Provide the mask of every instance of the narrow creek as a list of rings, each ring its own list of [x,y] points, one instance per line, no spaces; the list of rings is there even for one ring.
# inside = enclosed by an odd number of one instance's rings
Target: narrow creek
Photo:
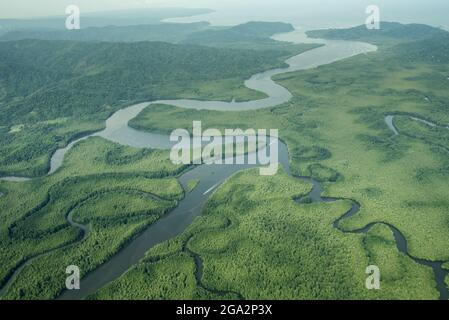
[[[394,121],[395,119],[395,115],[386,115],[384,119],[384,120],[388,127],[393,133],[394,136],[398,136],[401,134]],[[423,119],[416,116],[408,115],[408,117],[412,120],[422,123],[432,128],[436,128],[447,129],[449,130],[449,126],[439,125],[428,120]],[[446,151],[448,154],[449,152],[449,148],[446,146],[442,144],[433,143],[427,139],[425,138],[418,138],[409,134],[403,133],[402,134],[410,138],[415,139],[419,139],[424,142],[428,144]]]
[[[299,177],[302,181],[313,184],[313,189],[308,196],[312,201],[313,203],[332,202],[343,200],[347,200],[351,201],[351,209],[339,218],[333,222],[333,227],[344,233],[366,234],[371,228],[378,224],[382,224],[388,226],[393,233],[398,251],[404,254],[420,265],[431,267],[434,273],[438,291],[439,291],[441,300],[449,300],[449,289],[445,283],[445,277],[449,274],[449,270],[445,270],[443,267],[444,261],[431,261],[414,257],[409,253],[406,239],[402,233],[397,228],[390,224],[382,222],[373,222],[362,228],[355,230],[346,230],[340,227],[340,223],[344,220],[350,218],[355,215],[360,211],[360,204],[356,201],[352,199],[321,197],[322,191],[321,186],[319,182],[309,177]]]
[[[386,115],[384,119],[388,127],[393,133],[395,136],[399,135],[400,133],[394,122],[395,118],[395,115]],[[437,127],[441,128],[445,128],[449,130],[449,126],[442,126],[432,122],[428,120],[423,119],[416,116],[411,116],[410,114],[409,118],[415,121],[425,124],[430,127],[433,128],[437,128]]]
[[[236,102],[181,100],[165,100],[142,103],[125,108],[114,113],[106,122],[106,128],[102,131],[71,142],[67,147],[59,150],[52,156],[49,174],[53,173],[59,169],[68,150],[80,141],[95,136],[117,143],[138,148],[169,149],[173,146],[166,135],[138,131],[128,126],[128,122],[135,117],[144,109],[154,104],[166,104],[184,108],[226,111],[237,111],[252,110],[276,106],[290,100],[292,96],[289,91],[272,80],[273,76],[288,72],[310,69],[354,56],[378,50],[375,46],[365,43],[346,41],[332,41],[317,39],[310,39],[302,32],[298,30],[290,33],[276,36],[275,39],[301,43],[320,43],[325,45],[301,54],[287,60],[288,68],[270,70],[253,76],[244,83],[249,88],[266,93],[268,98],[260,100],[244,102]],[[58,297],[59,299],[74,300],[85,298],[119,277],[142,259],[147,251],[157,244],[173,238],[182,233],[202,211],[204,205],[213,192],[231,176],[235,173],[242,170],[257,167],[257,165],[199,165],[177,177],[184,190],[191,179],[201,181],[194,190],[186,195],[176,208],[150,226],[123,249],[102,265],[82,279],[81,290],[65,291]],[[448,290],[443,280],[447,272],[441,268],[442,262],[423,261],[410,256],[404,236],[394,227],[390,226],[395,236],[398,250],[406,254],[416,262],[433,268],[441,299],[448,299]],[[240,294],[207,288],[202,284],[203,267],[201,257],[187,248],[188,241],[182,249],[194,259],[196,266],[195,277],[198,285],[217,294],[225,294],[232,293],[243,299]],[[321,198],[321,186],[315,179],[304,177],[294,177],[313,184],[313,189],[309,196],[315,202],[331,202],[345,199]],[[23,268],[39,258],[61,248],[55,248],[24,262],[14,273],[0,292],[1,296]],[[280,141],[279,148],[279,163],[290,176],[288,147]],[[352,209],[334,223],[334,227],[345,233],[339,226],[341,220],[351,217],[359,211],[359,205],[352,200]],[[69,213],[67,220],[69,224],[84,231],[84,237],[89,235],[87,227],[76,223]],[[22,177],[5,177],[0,179],[8,181],[22,182],[30,179]],[[375,223],[360,230],[351,231],[357,233],[366,233]],[[391,124],[394,128],[392,117]]]

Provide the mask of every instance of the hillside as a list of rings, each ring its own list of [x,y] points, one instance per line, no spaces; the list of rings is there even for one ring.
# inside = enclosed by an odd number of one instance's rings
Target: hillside
[[[381,22],[381,26],[379,30],[368,30],[364,24],[356,27],[345,29],[338,29],[318,30],[308,31],[307,35],[314,38],[321,38],[339,40],[349,40],[364,41],[379,45],[394,45],[400,42],[406,42],[422,40],[430,38],[435,38],[446,35],[448,33],[444,30],[421,24],[404,24],[393,22]]]
[[[125,26],[117,25],[111,25],[99,27],[83,27],[79,30],[34,29],[35,30],[23,29],[8,32],[0,36],[0,41],[14,41],[27,39],[50,40],[122,42],[159,41],[172,43],[191,44],[214,47],[220,47],[269,50],[274,49],[288,50],[293,53],[299,47],[288,43],[277,42],[271,39],[274,34],[288,32],[294,29],[292,25],[285,23],[263,22],[251,22],[231,27],[212,27],[206,22],[198,22],[196,23],[157,23]]]
[[[15,42],[4,42],[0,47],[0,136],[2,140],[0,162],[0,175],[34,175],[43,173],[48,169],[49,156],[59,147],[83,133],[102,129],[106,118],[120,107],[134,102],[181,97],[203,97],[230,100],[235,97],[239,99],[251,99],[264,97],[243,87],[243,81],[253,74],[264,70],[283,65],[283,61],[288,53],[281,51],[264,51],[219,49],[188,45],[175,45],[159,42],[115,43],[100,43],[57,41],[24,40]],[[217,92],[216,87],[219,83],[223,90]]]
[[[441,29],[419,24],[404,24],[388,22],[382,22],[380,30],[368,30],[364,25],[347,29],[315,30],[307,32],[308,36],[316,38],[320,38],[338,40],[350,40],[363,41],[375,44],[379,46],[384,55],[391,55],[391,59],[398,60],[402,63],[408,63],[421,62],[434,64],[435,63],[449,63],[449,32]]]
[[[214,11],[209,9],[165,8],[150,8],[146,9],[136,9],[120,10],[100,12],[84,12],[82,18],[82,28],[114,26],[124,26],[148,24],[158,24],[165,19],[179,17],[186,17],[210,13]],[[66,15],[56,16],[27,19],[0,19],[0,35],[13,31],[29,31],[34,30],[45,31],[66,30],[65,25]]]
[[[183,41],[185,43],[197,44],[218,47],[227,47],[240,48],[244,47],[257,48],[286,47],[286,45],[275,41],[270,38],[273,34],[289,32],[295,30],[291,24],[276,22],[249,22],[244,24],[228,28],[217,30],[206,30],[198,32],[192,34]]]
[[[200,31],[209,27],[209,24],[205,22],[198,22],[200,23],[180,24],[174,23],[152,24],[121,26],[112,25],[108,26],[83,28],[79,30],[17,30],[9,32],[0,37],[0,41],[11,41],[27,39],[54,40],[89,41],[124,42],[153,41],[161,41],[173,43],[179,42],[183,40],[192,33]]]

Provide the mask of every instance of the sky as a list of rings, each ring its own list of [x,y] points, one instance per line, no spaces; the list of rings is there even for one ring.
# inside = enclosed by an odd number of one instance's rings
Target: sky
[[[217,14],[207,15],[216,24],[228,25],[250,20],[268,20],[296,23],[307,21],[317,21],[324,26],[337,26],[344,23],[351,24],[364,24],[365,12],[366,5],[375,4],[381,8],[381,18],[385,20],[405,22],[418,22],[447,27],[449,23],[449,0],[443,0],[16,0],[12,1],[6,0],[0,0],[0,18],[27,18],[41,16],[64,15],[66,6],[72,4],[78,5],[83,12],[103,11],[138,8],[168,7],[205,8],[218,10]]]

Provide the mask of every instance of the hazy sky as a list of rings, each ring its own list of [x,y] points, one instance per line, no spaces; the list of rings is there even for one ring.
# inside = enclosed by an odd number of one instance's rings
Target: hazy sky
[[[346,21],[349,23],[358,22],[365,17],[364,8],[370,4],[376,4],[381,7],[382,19],[409,22],[422,22],[440,26],[449,24],[449,0],[443,0],[0,0],[0,18],[24,18],[40,16],[63,15],[68,4],[75,4],[79,6],[82,12],[103,11],[132,8],[171,7],[208,8],[219,10],[220,14],[213,16],[216,21],[231,24],[239,22],[247,16],[247,20],[282,20],[290,22],[308,19],[310,20],[319,18],[323,21]]]

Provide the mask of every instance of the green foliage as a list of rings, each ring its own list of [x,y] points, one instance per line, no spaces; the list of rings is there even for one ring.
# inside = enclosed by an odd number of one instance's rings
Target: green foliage
[[[0,162],[0,176],[16,175],[17,176],[37,176],[46,174],[50,166],[50,157],[57,149],[66,146],[70,141],[80,137],[81,133],[86,134],[99,130],[103,127],[103,122],[85,118],[80,122],[72,118],[64,118],[51,121],[43,121],[32,124],[28,124],[17,126],[8,132],[0,133],[2,140]]]
[[[51,40],[84,41],[126,42],[151,41],[160,41],[172,43],[176,43],[182,41],[191,34],[208,28],[209,24],[205,22],[182,24],[174,24],[168,23],[121,26],[113,25],[98,27],[83,28],[78,30],[19,30],[8,32],[0,37],[0,41],[14,41],[28,39]]]
[[[354,199],[361,204],[361,211],[356,215],[340,223],[345,230],[359,229],[375,222],[383,222],[395,226],[406,238],[410,254],[423,259],[449,261],[447,215],[448,201],[448,154],[438,146],[447,142],[446,135],[442,130],[409,120],[411,115],[442,125],[449,123],[449,111],[447,107],[449,87],[449,65],[443,61],[417,59],[412,62],[401,57],[403,45],[393,39],[388,48],[381,45],[379,52],[360,56],[316,69],[276,76],[275,80],[290,90],[295,97],[290,102],[278,107],[248,112],[223,112],[184,110],[166,106],[148,108],[131,123],[142,130],[168,132],[179,127],[189,128],[193,120],[201,120],[204,127],[224,128],[227,122],[242,128],[280,128],[280,136],[289,148],[292,173],[306,174],[310,165],[318,164],[340,174],[344,179],[323,183],[325,196]],[[370,294],[368,298],[421,299],[433,299],[438,297],[430,269],[420,266],[397,251],[389,230],[379,226],[368,233],[365,247],[357,251],[354,239],[348,246],[375,262],[383,265],[386,291]],[[237,235],[228,233],[217,247],[217,254],[210,258],[209,287],[239,291],[243,284],[238,275],[221,272],[232,253],[234,262],[239,251],[224,250],[242,242],[240,234],[245,234],[246,230]],[[260,201],[252,202],[249,195],[256,187],[241,184],[232,179],[233,201],[226,199],[224,207],[243,215],[251,211]],[[405,134],[394,135],[384,122],[387,114],[395,115],[395,123]],[[317,225],[327,225],[330,233],[332,222],[320,217]],[[301,197],[300,206],[314,206],[308,197]],[[255,284],[265,281],[265,276],[250,277]],[[215,241],[205,236],[197,236],[195,242]],[[206,266],[208,261],[203,254],[210,252],[203,246],[201,256]],[[329,236],[322,236],[316,243],[327,243]],[[250,255],[253,260],[267,261],[260,256]],[[273,209],[271,213],[289,211],[283,208]],[[366,293],[353,293],[357,298],[366,297]],[[267,224],[274,225],[278,223],[274,216]],[[290,236],[290,232],[284,232],[283,241]],[[203,283],[208,275],[205,267]],[[212,207],[221,205],[210,202]],[[191,247],[197,254],[201,251]],[[321,285],[327,281],[316,281]],[[297,247],[292,243],[290,250]],[[444,51],[434,55],[444,55]],[[357,268],[366,268],[365,264]],[[308,243],[302,240],[297,243]]]
[[[197,186],[200,181],[201,180],[195,179],[194,180],[190,180],[187,184],[187,192],[192,192]]]
[[[291,151],[291,156],[294,160],[301,161],[316,161],[328,159],[331,157],[331,152],[328,150],[324,148],[316,146],[311,146],[313,147],[297,147]]]
[[[120,279],[108,287],[108,299],[120,299],[125,296],[133,300],[149,300],[182,299],[186,296],[194,296],[197,290],[194,275],[195,266],[193,261],[189,257],[181,253],[166,258],[163,262],[157,262],[148,266],[140,265],[128,273],[128,278],[124,280]],[[103,295],[95,295],[90,298],[103,298]],[[130,288],[129,278],[133,280],[133,284]]]
[[[399,45],[395,48],[396,53],[400,56],[406,61],[413,62],[420,61],[434,64],[443,63],[449,63],[449,36],[446,31],[446,33],[438,37],[433,38],[415,42],[407,43]]]
[[[316,164],[312,164],[307,167],[307,174],[305,175],[312,177],[316,180],[322,182],[336,182],[341,176],[337,171],[331,168],[325,166],[319,163],[314,163]]]
[[[293,31],[293,27],[289,24],[274,22],[251,22],[231,27],[212,27],[206,22],[198,22],[185,24],[171,23],[147,24],[122,26],[116,24],[98,27],[89,27],[78,30],[58,30],[54,29],[40,30],[30,30],[24,29],[8,32],[0,36],[0,41],[13,41],[29,39],[46,40],[86,41],[119,42],[160,41],[172,43],[191,44],[213,47],[267,50],[283,50],[287,54],[299,51],[306,45],[294,45],[289,43],[276,41],[269,38],[275,34]],[[307,45],[313,48],[316,45]]]
[[[391,139],[390,137],[375,136],[373,135],[362,134],[356,137],[365,145],[368,150],[378,150],[384,153],[383,161],[387,162],[392,161],[403,158],[405,153],[407,149],[406,145]]]
[[[370,265],[378,266],[381,274],[381,286],[380,290],[384,293],[375,295],[380,296],[386,293],[392,297],[402,300],[427,299],[438,299],[438,295],[434,288],[427,283],[433,283],[433,271],[429,268],[412,263],[407,256],[397,251],[395,239],[391,230],[388,226],[379,224],[373,227],[367,234],[364,240],[364,245],[368,253]]]
[[[57,180],[68,177],[81,176],[85,175],[94,176],[100,174],[112,176],[117,176],[129,174],[139,175],[150,178],[163,178],[169,176],[175,176],[185,170],[187,166],[181,165],[173,165],[169,158],[169,152],[160,150],[142,149],[121,146],[98,137],[92,137],[78,143],[68,152],[60,169],[53,175],[45,177],[52,180]],[[171,188],[166,191],[168,195],[171,192],[178,192]]]
[[[304,47],[307,45],[296,46],[288,43],[279,42],[269,38],[275,34],[289,32],[294,30],[293,26],[287,23],[273,22],[249,22],[247,23],[227,28],[212,29],[200,31],[191,34],[184,39],[181,43],[186,43],[225,48],[246,48],[254,50],[255,49],[269,49],[284,50],[288,52],[294,52],[299,48]],[[309,45],[311,49],[314,45]]]
[[[421,24],[403,24],[392,22],[381,22],[381,28],[377,30],[369,30],[363,25],[347,29],[337,29],[319,30],[307,31],[308,35],[315,38],[350,40],[364,41],[378,45],[384,48],[388,48],[385,53],[395,55],[397,59],[402,59],[401,63],[407,62],[411,63],[418,62],[423,62],[435,64],[449,62],[449,33],[445,30]]]
[[[309,109],[303,113],[303,120],[319,122],[319,130],[301,132],[303,144],[307,141],[320,141],[320,146],[328,148],[333,156],[321,163],[341,173],[345,178],[325,185],[326,195],[355,199],[362,205],[359,214],[342,222],[342,226],[347,229],[359,229],[372,222],[383,221],[395,226],[405,235],[411,255],[422,258],[446,261],[449,257],[446,244],[449,230],[446,223],[448,190],[447,185],[447,154],[438,145],[446,146],[447,139],[444,130],[410,120],[410,116],[416,116],[440,124],[449,123],[449,113],[447,107],[449,83],[446,78],[449,70],[449,65],[443,61],[436,63],[432,60],[415,60],[413,64],[401,57],[402,48],[409,44],[399,44],[395,46],[380,48],[379,52],[357,57],[313,70],[277,77],[280,82],[296,95],[319,102],[319,108]],[[394,136],[383,120],[387,114],[395,114],[395,124],[400,127],[398,136]],[[286,132],[283,140],[294,140],[293,133]],[[410,46],[422,47],[419,42],[410,42]],[[439,49],[434,55],[445,54],[445,49]],[[293,164],[305,170],[308,164]],[[445,35],[435,40],[444,43]],[[320,83],[310,82],[310,79],[318,79]]]
[[[169,132],[176,127],[189,128],[193,120],[202,120],[204,126],[222,129],[232,123],[235,128],[279,128],[281,138],[289,146],[291,167],[293,174],[308,173],[322,179],[325,196],[355,199],[361,206],[361,211],[340,223],[343,230],[355,230],[377,222],[392,224],[405,236],[411,256],[449,262],[447,213],[448,203],[448,157],[438,146],[446,142],[444,132],[407,120],[410,114],[440,124],[449,123],[449,113],[447,108],[449,64],[442,59],[402,59],[401,52],[406,45],[394,46],[402,40],[390,36],[378,53],[360,56],[316,69],[277,76],[276,80],[291,91],[295,98],[279,107],[247,112],[225,112],[185,110],[167,106],[151,106],[132,122],[133,126],[152,131]],[[307,195],[312,187],[282,173],[272,177],[259,177],[257,169],[236,174],[217,190],[209,200],[202,215],[181,235],[151,249],[143,260],[121,277],[96,293],[92,299],[221,299],[241,297],[251,299],[436,299],[438,295],[431,269],[418,264],[397,250],[390,228],[378,223],[364,235],[341,232],[333,227],[334,222],[351,208],[350,201],[314,204]],[[185,168],[169,163],[168,153],[120,147],[95,137],[81,143],[71,150],[62,168],[52,176],[21,184],[0,181],[0,212],[2,220],[0,227],[0,279],[4,282],[18,265],[27,258],[71,243],[75,245],[51,252],[27,265],[8,291],[6,298],[13,299],[53,298],[61,289],[65,275],[62,266],[76,263],[87,273],[109,258],[131,239],[175,204],[184,192],[173,177]],[[381,291],[368,291],[365,287],[365,269],[370,263],[381,267]],[[73,208],[75,219],[91,224],[91,234],[81,243],[79,230],[68,226],[63,217]],[[0,134],[19,134],[28,128],[30,121],[0,124]],[[393,135],[384,122],[385,114],[396,114],[398,128],[406,134]],[[147,193],[156,193],[160,199],[146,198]],[[17,88],[27,93],[28,88],[17,83]],[[31,124],[49,120],[43,117]],[[29,79],[30,86],[39,86]],[[404,36],[405,41],[415,41]],[[434,55],[444,56],[444,51]]]
[[[236,78],[244,79],[257,72],[280,64],[282,56],[276,52],[262,52],[258,51],[217,49],[191,46],[177,46],[161,42],[115,43],[81,43],[61,41],[48,41],[26,40],[17,42],[6,42],[2,44],[0,52],[2,59],[2,80],[7,82],[7,101],[22,96],[22,100],[2,108],[2,122],[26,116],[33,110],[37,119],[53,120],[55,115],[65,117],[85,113],[109,112],[106,106],[122,101],[129,101],[146,99],[151,100],[162,98],[154,89],[170,81],[180,83],[195,80],[211,81],[219,79]],[[19,103],[21,107],[16,111],[13,107]],[[21,64],[21,68],[13,67]],[[49,74],[47,68],[52,70]]]
[[[349,203],[344,201],[316,204],[296,204],[293,199],[307,194],[311,187],[281,173],[272,177],[260,177],[256,169],[236,174],[221,187],[208,202],[204,212],[187,231],[176,238],[155,247],[148,252],[145,259],[121,277],[96,293],[92,298],[99,299],[164,299],[168,298],[189,299],[215,298],[236,294],[245,299],[383,299],[402,298],[435,299],[438,295],[432,284],[432,269],[418,265],[406,256],[397,253],[391,233],[386,235],[387,244],[379,244],[376,238],[381,236],[373,230],[366,236],[344,234],[332,227],[332,222],[349,209]],[[365,270],[369,263],[379,263],[388,275],[382,282],[382,290],[373,293],[365,289]],[[192,275],[197,271],[192,263],[196,261],[192,256],[185,256],[189,251],[200,258],[203,266],[199,282],[195,283]],[[394,265],[386,265],[392,257],[396,259]],[[174,272],[174,262],[180,263]],[[161,275],[161,269],[168,272]],[[179,281],[172,281],[172,277]]]
[[[158,42],[112,43],[25,40],[13,42],[3,42],[0,48],[0,85],[2,89],[0,115],[0,136],[2,140],[0,162],[0,174],[30,176],[41,175],[47,171],[51,154],[58,148],[79,136],[104,128],[104,121],[116,110],[135,101],[148,101],[166,98],[186,97],[230,100],[234,97],[240,99],[265,97],[248,89],[243,89],[243,81],[255,73],[282,65],[287,53],[280,51],[265,51],[218,49],[187,45],[183,46]],[[225,94],[214,95],[218,83],[231,89]]]
[[[213,12],[211,9],[184,8],[137,8],[139,9],[118,10],[103,12],[91,12],[93,13],[84,12],[82,19],[82,28],[114,26],[121,26],[155,24],[160,24],[164,20],[170,18],[189,17],[191,16],[205,14]],[[0,24],[2,27],[0,34],[6,33],[11,31],[36,30],[46,31],[57,30],[65,30],[65,24],[61,22],[61,16],[48,17],[25,19],[0,19]]]
[[[393,45],[399,42],[405,42],[416,41],[431,38],[436,38],[447,35],[447,32],[441,29],[422,24],[404,24],[393,22],[388,22],[382,21],[380,29],[367,29],[365,25],[361,25],[356,27],[345,29],[332,29],[308,31],[307,34],[312,37],[317,38],[334,39],[351,40],[364,41],[381,45]]]
[[[2,265],[0,272],[0,284],[4,284],[17,268],[33,257],[47,253],[24,267],[7,291],[5,299],[19,299],[54,298],[63,290],[65,271],[62,266],[72,265],[74,260],[82,266],[84,272],[89,272],[108,259],[139,233],[176,205],[183,195],[183,191],[176,179],[168,177],[178,173],[181,168],[172,165],[166,152],[144,152],[132,148],[118,146],[99,138],[91,138],[76,145],[67,155],[62,169],[48,177],[19,184],[10,182],[0,182],[1,190],[5,190],[5,194],[0,201],[0,210],[2,218],[0,233],[0,261]],[[89,226],[90,231],[88,237],[81,242],[82,233],[80,229],[70,226],[65,219],[71,212],[74,221]],[[127,159],[113,164],[107,164],[112,151],[116,159]]]

